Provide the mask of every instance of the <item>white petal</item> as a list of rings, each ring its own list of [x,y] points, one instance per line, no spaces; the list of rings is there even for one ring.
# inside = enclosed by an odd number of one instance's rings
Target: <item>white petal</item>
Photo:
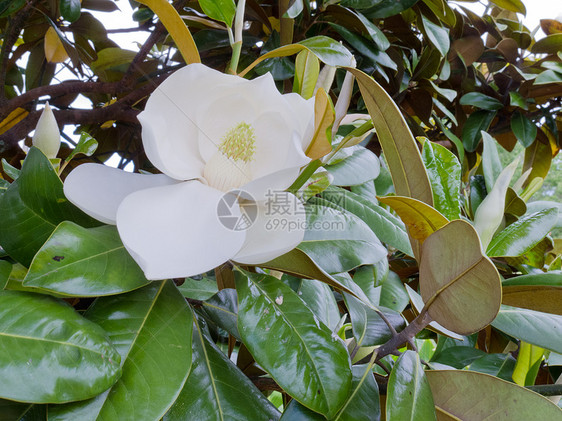
[[[246,235],[245,231],[235,231],[224,226],[219,220],[217,213],[218,204],[224,193],[196,181],[191,181],[139,191],[128,196],[119,207],[117,218],[117,226],[122,240],[127,249],[143,270],[149,280],[191,276],[211,270],[229,259],[237,253],[243,245]],[[241,217],[239,205],[235,202],[231,209],[233,218]]]
[[[295,248],[304,238],[306,219],[305,209],[301,202],[291,193],[280,192],[269,201],[258,203],[258,217],[246,232],[246,240],[242,248],[232,260],[244,264],[260,264],[273,259]]]
[[[242,83],[249,82],[237,76],[227,75],[200,64],[191,64],[170,75],[153,93],[148,100],[144,111],[138,117],[143,127],[143,142],[148,158],[159,170],[173,178],[184,180],[201,177],[204,164],[198,152],[198,142],[199,130],[196,116],[201,107],[205,108],[209,102],[213,102],[221,92],[220,88],[225,85],[230,89]],[[216,89],[214,94],[209,93],[210,88]]]
[[[88,163],[79,166],[68,175],[64,184],[64,192],[69,201],[91,216],[105,223],[115,224],[118,207],[126,196],[136,191],[148,188],[173,184],[178,182],[162,174],[156,175],[136,174],[99,164],[92,164]]]
[[[258,178],[240,187],[239,190],[246,192],[256,201],[265,201],[276,192],[282,192],[292,185],[300,173],[300,167],[293,167],[280,170],[280,171]]]
[[[315,99],[314,97],[306,100],[296,93],[291,93],[283,96],[289,105],[289,108],[292,112],[292,121],[298,122],[299,133],[301,136],[303,149],[306,150],[312,139],[314,132],[314,107]]]
[[[58,153],[60,146],[60,133],[58,125],[53,113],[48,102],[47,102],[38,121],[32,141],[33,146],[38,148],[50,159],[55,159]]]

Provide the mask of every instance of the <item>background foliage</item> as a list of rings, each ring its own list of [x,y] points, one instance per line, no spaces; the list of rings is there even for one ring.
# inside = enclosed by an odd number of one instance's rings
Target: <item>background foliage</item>
[[[337,419],[341,420],[414,419],[512,419],[560,419],[559,401],[562,358],[562,242],[558,237],[560,184],[557,157],[562,141],[562,23],[552,19],[541,20],[542,39],[519,21],[526,8],[519,0],[493,0],[482,17],[444,0],[247,1],[240,61],[233,63],[230,33],[236,10],[234,1],[173,1],[173,5],[192,34],[197,51],[182,37],[180,27],[162,23],[150,8],[166,10],[162,1],[131,2],[139,28],[151,34],[136,51],[121,50],[92,11],[113,13],[119,4],[109,0],[0,0],[1,51],[0,60],[0,148],[2,167],[0,210],[0,284],[0,362],[0,419],[166,419]],[[28,146],[43,104],[48,100],[60,125],[72,126],[77,136],[67,137],[60,152],[62,175],[82,162],[104,162],[117,151],[121,169],[131,161],[137,170],[154,171],[143,152],[137,115],[159,84],[198,53],[204,65],[250,78],[271,71],[281,92],[296,92],[309,99],[322,85],[337,109],[347,71],[355,77],[348,113],[363,115],[359,123],[342,125],[331,140],[329,160],[315,160],[299,186],[311,219],[346,223],[344,239],[326,231],[308,232],[304,242],[291,252],[257,268],[225,266],[196,278],[148,282],[124,249],[114,227],[102,226],[73,207],[65,198],[58,172],[36,147],[26,155],[18,144],[23,138]],[[74,106],[77,96],[90,101],[87,109]],[[62,82],[58,76],[62,68],[73,77]],[[332,111],[325,100],[327,128]],[[321,165],[326,171],[307,178]]]

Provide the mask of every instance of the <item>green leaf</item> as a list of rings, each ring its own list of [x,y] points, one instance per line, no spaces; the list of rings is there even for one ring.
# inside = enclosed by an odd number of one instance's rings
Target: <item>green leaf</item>
[[[370,18],[379,18],[383,19],[392,16],[396,15],[408,9],[418,2],[418,0],[382,0],[375,3],[375,5],[371,7],[364,11],[365,15]]]
[[[290,284],[297,294],[311,310],[318,319],[333,331],[338,324],[341,318],[337,303],[330,287],[326,284],[316,280],[311,279],[307,280],[295,278]]]
[[[389,267],[389,263],[387,259],[384,259],[374,265],[368,265],[357,268],[353,276],[353,282],[358,285],[365,294],[368,299],[374,306],[378,306],[380,302],[382,285],[385,284],[390,274]],[[402,310],[394,310],[399,312]],[[393,307],[387,307],[393,309]]]
[[[207,300],[219,291],[218,290],[216,279],[204,276],[200,278],[185,278],[184,283],[177,287],[183,296],[188,298],[200,300]]]
[[[47,405],[27,404],[0,399],[0,421],[28,421],[47,420]]]
[[[79,140],[75,147],[66,159],[66,162],[70,162],[75,156],[79,154],[83,154],[87,156],[91,156],[96,150],[98,146],[98,142],[91,136],[87,132],[82,132]]]
[[[260,366],[268,372],[285,391],[302,404],[315,411],[332,418],[343,404],[348,395],[351,385],[351,366],[348,353],[343,343],[324,325],[319,322],[308,308],[292,290],[282,282],[271,276],[236,272],[236,284],[239,296],[238,324],[243,341]]]
[[[242,339],[238,330],[237,321],[238,308],[237,293],[235,289],[226,288],[219,291],[211,298],[203,302],[201,310],[203,315],[215,324],[236,338],[240,340]]]
[[[381,289],[380,301],[379,302],[380,306],[386,307],[398,312],[402,312],[409,303],[409,296],[405,289],[405,287],[400,278],[395,272],[390,272],[382,284]]]
[[[2,165],[2,169],[8,176],[14,180],[15,180],[19,177],[20,171],[20,170],[8,163],[4,157],[1,161]]]
[[[562,75],[559,73],[550,69],[549,69],[540,73],[536,78],[534,82],[534,85],[541,85],[553,83],[560,83],[562,80]]]
[[[365,365],[356,365],[352,367],[353,378],[352,381],[352,392],[346,401],[344,405],[333,421],[347,421],[370,420],[380,420],[380,415],[379,390],[370,366],[367,364]]]
[[[101,393],[115,383],[121,374],[120,357],[108,340],[105,332],[97,325],[85,319],[77,313],[69,305],[51,297],[28,293],[12,291],[0,291],[0,334],[2,338],[2,347],[0,353],[0,375],[2,379],[0,383],[0,397],[24,402],[45,403],[59,403],[90,398]]]
[[[331,187],[324,191],[320,197],[331,203],[352,213],[362,219],[371,229],[381,241],[409,255],[413,255],[404,223],[398,218],[382,207],[364,198],[357,194],[338,188]]]
[[[280,414],[250,380],[204,334],[196,319],[194,319],[193,340],[193,360],[191,372],[179,396],[169,411],[164,417],[164,421],[207,420],[271,420],[278,419]]]
[[[494,321],[491,323],[493,327],[511,336],[540,347],[551,350],[558,353],[562,353],[562,335],[552,333],[558,331],[562,325],[562,316],[520,308],[502,305],[500,310]]]
[[[49,161],[41,151],[33,147],[29,152],[24,162],[19,178],[11,184],[0,200],[0,244],[9,255],[24,265],[29,266],[34,255],[49,237],[59,223],[65,220],[70,220],[87,227],[96,226],[101,224],[79,210],[66,199],[63,192],[63,185]]]
[[[546,398],[534,392],[511,383],[489,375],[465,370],[434,370],[425,372],[430,385],[436,409],[444,419],[503,420],[534,420],[539,415],[541,419],[550,420],[560,418],[560,409]],[[501,404],[501,412],[497,406]]]
[[[558,228],[562,227],[562,203],[554,202],[544,200],[546,201],[536,201],[530,202],[526,204],[527,208],[527,214],[533,213],[539,211],[544,210],[548,208],[553,208],[553,207],[558,209],[558,218],[555,227]]]
[[[296,400],[292,399],[284,411],[282,416],[279,421],[296,421],[294,420],[303,421],[326,421],[326,418],[320,414],[313,411],[302,405]]]
[[[465,149],[469,152],[474,152],[479,144],[481,137],[481,132],[487,130],[496,114],[495,111],[480,110],[470,114],[465,123],[462,132],[462,142]]]
[[[410,131],[407,124],[398,108],[392,99],[380,85],[371,77],[356,69],[346,68],[356,76],[362,95],[374,125],[379,141],[381,145],[393,179],[396,194],[415,198],[430,205],[434,204],[430,183],[419,152],[417,144]],[[400,3],[393,0],[392,3]]]
[[[295,65],[295,74],[293,88],[293,92],[299,93],[304,99],[308,99],[312,97],[314,93],[314,89],[319,75],[319,71],[320,67],[318,58],[309,50],[304,50],[297,54]]]
[[[347,152],[351,152],[350,156],[332,165],[329,164],[325,166],[326,170],[334,177],[332,184],[338,186],[353,186],[362,184],[373,179],[377,178],[380,172],[380,163],[378,157],[372,152],[362,146],[357,145],[347,148]]]
[[[499,156],[497,148],[497,141],[486,132],[482,130],[481,134],[483,141],[482,166],[486,188],[488,192],[492,191],[494,185],[503,168]]]
[[[547,36],[539,40],[532,46],[531,51],[534,54],[555,54],[559,51],[562,51],[562,33],[555,33]]]
[[[121,356],[123,375],[111,389],[91,400],[49,407],[49,420],[57,421],[70,420],[157,420],[161,418],[176,399],[186,381],[191,365],[193,315],[185,300],[171,281],[154,282],[141,289],[117,296],[98,298],[86,313],[86,317],[104,328]]]
[[[558,208],[547,208],[547,209],[525,216],[508,226],[493,238],[488,247],[486,252],[489,257],[508,256],[515,257],[523,254],[530,250],[544,238],[555,225],[558,218]]]
[[[422,153],[422,157],[432,188],[434,205],[436,209],[448,219],[452,220],[460,218],[460,196],[461,174],[461,166],[455,155],[446,148],[436,143],[428,141],[424,142]]]
[[[511,286],[524,285],[535,286],[539,285],[550,286],[562,286],[562,273],[558,272],[549,272],[545,273],[533,274],[518,276],[504,280],[502,283],[503,286]]]
[[[494,265],[482,252],[478,235],[470,223],[463,220],[454,220],[428,237],[423,244],[420,266],[420,291],[431,318],[446,328],[460,334],[468,334],[473,333],[487,326],[497,314],[501,304],[501,283],[499,273]]]
[[[461,97],[459,101],[461,105],[469,105],[483,110],[494,111],[500,110],[504,105],[498,100],[494,98],[484,94],[477,92],[469,92]]]
[[[16,12],[22,7],[25,5],[26,1],[24,0],[2,0],[4,1],[0,1],[0,18],[2,18],[10,15]]]
[[[524,147],[527,148],[534,142],[537,135],[537,128],[535,124],[527,118],[519,111],[515,111],[511,118],[511,128],[514,134]]]
[[[323,269],[330,274],[346,272],[358,266],[366,264],[372,264],[386,257],[387,251],[366,223],[352,213],[346,212],[323,206],[309,205],[307,209],[307,229],[303,241],[296,247],[304,252]]]
[[[72,23],[79,19],[81,12],[81,0],[60,0],[60,12],[63,18],[68,21]]]
[[[115,226],[104,226],[88,229],[84,228],[71,222],[66,221],[61,223],[37,253],[33,260],[28,273],[23,282],[24,286],[29,286],[64,295],[73,296],[100,296],[118,294],[139,288],[149,283],[142,271],[126,250],[121,241]]]
[[[422,14],[421,18],[424,30],[429,40],[437,49],[440,53],[442,57],[446,57],[449,52],[450,48],[449,33],[448,29],[434,23],[428,19]]]
[[[408,350],[402,354],[392,369],[388,383],[387,390],[386,419],[390,421],[409,420],[436,420],[434,404],[429,384],[424,373],[419,357],[416,352]]]
[[[287,10],[286,15],[286,17],[291,18],[296,18],[302,11],[304,6],[303,4],[303,0],[293,0],[291,5],[290,6]]]
[[[470,363],[469,370],[491,375],[505,380],[512,381],[512,375],[516,361],[511,354],[487,354]]]
[[[520,344],[515,368],[513,374],[513,379],[519,386],[527,386],[535,384],[536,377],[541,364],[544,351],[544,349],[527,343],[522,341]]]
[[[234,0],[199,0],[199,4],[201,8],[206,15],[212,19],[225,23],[228,27],[232,27],[233,20],[235,16],[236,12],[236,5]]]
[[[390,43],[387,38],[384,34],[375,24],[360,13],[354,10],[350,10],[360,21],[377,47],[381,51],[385,51],[390,47]]]
[[[352,324],[353,334],[358,346],[362,347],[379,345],[387,341],[392,337],[392,333],[384,320],[372,309],[368,307],[356,298],[348,294],[344,294],[346,305],[348,309]],[[405,322],[400,314],[389,309],[379,308],[379,309],[394,328],[397,331],[403,330],[405,326]]]

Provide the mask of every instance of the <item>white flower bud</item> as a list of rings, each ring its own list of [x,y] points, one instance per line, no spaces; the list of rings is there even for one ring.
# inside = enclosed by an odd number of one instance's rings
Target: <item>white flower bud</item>
[[[38,121],[32,141],[33,146],[38,148],[50,159],[56,158],[60,147],[60,132],[56,120],[48,102],[47,103]]]

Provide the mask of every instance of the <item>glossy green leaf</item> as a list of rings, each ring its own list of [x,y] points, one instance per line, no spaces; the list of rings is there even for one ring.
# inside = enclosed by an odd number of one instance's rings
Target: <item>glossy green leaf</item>
[[[551,286],[562,286],[562,272],[548,272],[546,273],[530,274],[526,275],[518,276],[504,280],[502,283],[503,286],[512,286],[523,285],[534,286],[538,285]]]
[[[380,172],[380,165],[378,157],[372,152],[362,146],[356,145],[346,150],[352,154],[349,157],[332,165],[326,165],[326,169],[333,177],[332,184],[338,186],[353,186],[362,184],[373,179],[377,178]]]
[[[64,19],[70,22],[75,22],[80,17],[81,11],[81,0],[60,0],[60,13]]]
[[[32,147],[24,162],[22,170],[18,180],[12,183],[0,200],[0,244],[9,255],[24,265],[29,266],[34,255],[49,237],[59,223],[65,220],[70,220],[87,227],[101,225],[98,221],[94,220],[80,211],[65,198],[63,191],[63,185],[49,161],[39,149]]]
[[[236,5],[234,0],[198,0],[202,10],[209,17],[218,21],[225,23],[228,27],[232,27],[233,20],[236,12]]]
[[[394,366],[390,375],[387,388],[386,420],[390,421],[413,420],[436,420],[435,409],[431,391],[418,355],[413,351],[406,351],[400,357]]]
[[[481,134],[483,142],[482,164],[481,164],[487,191],[492,191],[494,185],[503,168],[499,156],[497,148],[497,141],[485,131],[482,131]]]
[[[339,413],[333,419],[333,421],[355,421],[359,420],[372,421],[379,421],[381,414],[379,399],[379,393],[378,386],[373,375],[371,367],[368,365],[356,365],[352,367],[353,378],[352,381],[352,391]]]
[[[346,212],[323,206],[309,205],[307,209],[307,229],[303,241],[296,247],[305,253],[324,270],[330,274],[346,272],[358,266],[366,264],[372,264],[386,257],[387,251],[366,223],[352,213]]]
[[[67,304],[51,297],[28,293],[12,291],[0,291],[0,334],[2,338],[0,373],[2,380],[0,384],[0,397],[24,402],[47,403],[59,403],[90,398],[99,394],[114,384],[121,375],[120,356],[110,343],[105,332],[97,325],[85,319],[77,313]]]
[[[291,251],[271,261],[260,264],[260,267],[276,270],[295,276],[303,278],[319,280],[337,289],[337,290],[352,293],[352,291],[338,281],[324,270],[304,252],[296,248]]]
[[[369,200],[365,199],[359,195],[339,188],[330,187],[321,194],[321,198],[352,213],[360,218],[366,223],[382,242],[403,252],[409,255],[413,254],[408,238],[404,223],[398,218],[382,207]]]
[[[375,24],[360,13],[356,11],[350,10],[360,21],[379,50],[384,51],[390,47],[390,43],[387,38],[381,30]]]
[[[515,111],[511,117],[511,129],[513,133],[525,148],[529,147],[535,140],[537,133],[537,128],[535,124],[526,117],[519,111]]]
[[[559,73],[549,69],[540,73],[536,78],[534,82],[534,85],[541,85],[553,83],[560,83],[562,80],[562,75]]]
[[[352,323],[353,335],[358,346],[372,346],[379,345],[387,341],[392,337],[392,333],[389,329],[386,323],[377,312],[363,304],[360,300],[348,294],[344,294],[346,305],[349,311],[349,315]],[[404,329],[406,323],[400,314],[389,309],[379,307],[379,309],[397,332]]]
[[[463,127],[462,134],[462,142],[467,152],[474,152],[477,148],[481,138],[481,131],[487,131],[496,114],[496,111],[480,110],[470,114]]]
[[[499,274],[493,263],[482,253],[479,238],[471,224],[463,220],[454,220],[428,237],[423,244],[420,266],[420,291],[431,318],[446,328],[460,334],[468,334],[473,333],[487,326],[497,314],[501,304],[501,283]]]
[[[459,101],[461,105],[468,105],[485,110],[491,111],[495,111],[499,110],[503,108],[503,104],[498,100],[494,98],[484,94],[477,92],[469,92],[462,96]]]
[[[392,99],[380,85],[372,78],[359,70],[348,68],[356,77],[364,100],[372,120],[392,176],[396,193],[403,196],[412,197],[432,206],[433,202],[431,186],[416,143],[401,113]]]
[[[201,311],[203,315],[219,327],[240,340],[241,338],[237,325],[238,321],[237,319],[238,309],[237,293],[235,289],[226,288],[217,292],[214,296],[202,303]]]
[[[422,157],[431,184],[433,195],[434,207],[449,220],[460,219],[460,195],[461,173],[461,166],[456,156],[446,148],[436,143],[426,141],[423,146]]]
[[[267,399],[227,356],[222,353],[205,335],[200,325],[195,321],[193,332],[193,360],[191,372],[182,390],[174,404],[164,417],[164,421],[207,420],[247,420],[266,421],[278,419],[280,414]]]
[[[0,18],[2,18],[10,15],[16,12],[27,3],[26,2],[25,0],[4,0],[0,2]]]
[[[87,229],[70,222],[66,221],[61,223],[37,253],[33,260],[28,273],[23,282],[24,286],[28,286],[68,296],[100,296],[118,294],[139,288],[149,283],[142,271],[126,250],[121,241],[115,226],[104,226]]]
[[[183,386],[191,367],[192,337],[193,316],[185,300],[171,281],[153,282],[141,289],[122,295],[100,298],[87,310],[86,317],[104,328],[121,356],[123,375],[111,389],[91,400],[49,407],[49,421],[74,420],[159,420],[175,401]]]
[[[296,420],[301,421],[325,421],[326,419],[324,416],[316,412],[312,411],[298,402],[298,401],[294,399],[289,402],[282,416],[279,421],[292,421]]]
[[[527,214],[533,213],[553,207],[558,209],[558,218],[555,227],[558,228],[562,227],[562,203],[555,202],[549,201],[534,201],[526,203],[527,209]]]
[[[87,132],[82,132],[78,142],[67,158],[66,157],[66,162],[68,162],[72,159],[77,155],[82,154],[86,156],[91,156],[96,150],[98,146],[98,142],[91,136]]]
[[[491,257],[504,256],[519,256],[525,253],[531,249],[545,237],[555,225],[558,218],[558,208],[547,208],[547,209],[525,216],[505,228],[494,237],[487,248],[487,255]]]
[[[365,10],[364,13],[367,17],[372,18],[385,18],[396,15],[410,8],[419,1],[417,0],[383,0],[376,3],[371,7]]]
[[[440,52],[441,56],[446,57],[449,52],[450,46],[449,35],[449,31],[442,26],[434,23],[422,14],[420,14],[424,30],[429,40],[434,47]]]
[[[473,347],[467,345],[461,346],[454,346],[448,347],[432,357],[431,362],[435,362],[453,367],[457,369],[461,369],[469,365],[476,360],[487,354],[483,351]]]
[[[405,309],[409,302],[408,294],[405,289],[405,286],[399,276],[394,272],[389,272],[381,287],[380,301],[379,304],[384,307],[386,307],[398,312],[401,312]]]
[[[341,318],[337,303],[330,287],[326,284],[316,280],[311,279],[307,280],[303,279],[293,278],[291,285],[297,294],[306,304],[320,321],[332,330],[336,328]]]
[[[354,273],[353,278],[353,282],[360,287],[368,299],[373,305],[378,306],[381,298],[381,289],[388,278],[390,274],[388,260],[384,259],[374,265],[368,265],[357,268]]]
[[[0,399],[0,421],[28,421],[47,420],[47,405],[43,405],[22,403]]]
[[[528,110],[528,106],[525,97],[524,97],[518,92],[514,91],[510,91],[509,93],[510,97],[510,105],[519,107],[525,110]]]
[[[311,409],[331,417],[340,409],[348,395],[351,385],[351,369],[349,356],[343,343],[324,325],[318,322],[309,309],[291,289],[273,276],[236,272],[236,284],[239,296],[239,306],[238,323],[240,332],[244,342],[260,366],[268,372],[284,390],[301,403]]]
[[[7,162],[5,158],[2,158],[1,162],[2,164],[2,169],[12,180],[16,180],[19,176],[20,172],[20,170],[11,165]]]
[[[203,277],[199,277],[185,278],[184,283],[177,287],[183,296],[188,298],[202,300],[207,300],[219,291],[218,290],[216,279],[213,277],[201,276]]]
[[[512,381],[512,375],[516,361],[514,357],[510,354],[486,354],[471,363],[469,367],[470,371],[476,371],[482,373],[491,375],[508,381]]]
[[[562,335],[552,333],[559,331],[562,324],[562,316],[546,313],[520,308],[502,305],[500,310],[495,320],[491,323],[493,327],[509,335],[540,347],[551,350],[558,353],[562,353]]]
[[[302,11],[304,6],[303,4],[303,0],[293,0],[291,4],[286,13],[287,18],[296,18]]]
[[[560,409],[546,398],[532,391],[490,375],[464,370],[434,370],[425,372],[429,382],[437,412],[442,419],[483,420],[487,419],[501,421],[523,421],[536,419],[539,414],[541,419],[547,420],[560,418]],[[501,409],[497,407],[501,404]]]
[[[518,164],[518,158],[502,170],[492,189],[480,204],[476,210],[474,218],[474,226],[479,235],[482,244],[482,248],[486,250],[490,243],[494,234],[500,225],[502,221],[504,213],[506,193],[510,182],[514,174]]]

